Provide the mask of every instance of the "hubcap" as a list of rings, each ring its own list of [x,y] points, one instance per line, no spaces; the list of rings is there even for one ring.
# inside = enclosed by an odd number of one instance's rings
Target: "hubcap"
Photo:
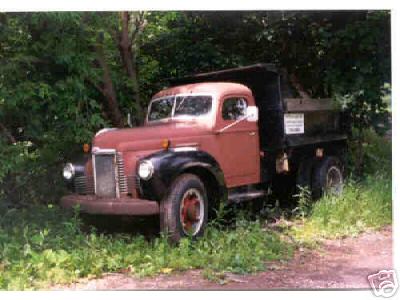
[[[184,194],[181,201],[180,206],[180,220],[183,230],[186,235],[196,235],[200,230],[203,223],[204,217],[204,200],[200,192],[196,189],[188,189]]]
[[[326,180],[326,188],[327,192],[335,195],[339,195],[342,193],[343,187],[343,178],[341,170],[336,166],[333,166],[328,169]]]

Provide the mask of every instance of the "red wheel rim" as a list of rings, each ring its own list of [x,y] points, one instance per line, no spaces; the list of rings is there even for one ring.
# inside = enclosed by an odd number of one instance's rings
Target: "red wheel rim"
[[[188,235],[194,235],[198,233],[200,229],[203,222],[204,216],[204,202],[202,197],[200,193],[197,189],[191,189],[186,191],[182,198],[180,206],[180,221],[184,232]]]

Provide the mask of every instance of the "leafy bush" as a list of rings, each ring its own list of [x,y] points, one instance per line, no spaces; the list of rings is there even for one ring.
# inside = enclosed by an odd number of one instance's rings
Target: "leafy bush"
[[[374,174],[378,172],[382,174],[386,174],[387,178],[391,176],[392,152],[392,147],[391,138],[379,136],[375,131],[371,130],[365,130],[363,140],[361,147],[363,148],[362,151],[364,153],[362,163],[363,174]],[[351,170],[355,170],[354,169],[355,162],[359,159],[358,155],[357,142],[350,143],[350,166]]]
[[[262,270],[266,261],[290,257],[292,250],[291,246],[280,240],[279,236],[262,228],[259,222],[238,221],[234,229],[210,227],[206,232],[205,237],[197,241],[185,239],[176,247],[170,246],[163,236],[147,242],[143,236],[134,236],[122,233],[109,235],[93,231],[86,233],[80,229],[80,220],[77,214],[69,215],[56,207],[35,206],[21,210],[14,210],[3,211],[0,216],[0,288],[10,290],[45,288],[52,284],[69,283],[83,277],[95,277],[107,272],[127,270],[136,275],[142,276],[198,268],[203,268],[207,274],[222,272],[244,273]]]

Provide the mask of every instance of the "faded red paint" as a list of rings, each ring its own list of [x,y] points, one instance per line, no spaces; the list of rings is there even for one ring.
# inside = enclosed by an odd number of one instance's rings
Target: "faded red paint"
[[[224,174],[227,187],[232,187],[249,184],[258,183],[260,179],[259,135],[257,123],[244,121],[219,134],[217,131],[234,122],[223,120],[221,111],[223,101],[230,97],[245,97],[249,107],[255,105],[254,99],[251,90],[244,85],[233,83],[199,83],[174,87],[164,90],[156,94],[153,99],[176,94],[208,94],[214,97],[214,107],[208,119],[190,120],[165,120],[153,122],[145,122],[143,127],[116,130],[103,133],[95,137],[92,142],[93,147],[115,149],[123,154],[125,165],[125,175],[136,174],[136,164],[139,158],[161,150],[163,139],[170,139],[170,147],[195,146],[213,156],[219,164]]]

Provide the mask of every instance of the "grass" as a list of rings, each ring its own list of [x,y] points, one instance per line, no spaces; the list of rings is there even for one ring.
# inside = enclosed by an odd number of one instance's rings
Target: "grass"
[[[126,271],[139,276],[145,276],[199,268],[203,268],[206,278],[222,272],[246,273],[264,270],[265,261],[289,258],[292,252],[292,246],[285,242],[275,233],[264,230],[258,221],[251,222],[241,219],[237,221],[235,228],[220,228],[216,225],[210,227],[206,232],[205,237],[197,241],[185,239],[177,246],[170,246],[164,237],[159,237],[147,242],[143,236],[134,236],[127,234],[104,234],[96,232],[82,232],[78,215],[68,215],[57,207],[34,206],[27,209],[5,211],[0,216],[0,289],[11,290],[20,290],[45,288],[55,284],[63,284],[73,282],[80,278],[97,277],[105,272]]]
[[[312,206],[311,211],[304,217],[298,218],[298,225],[293,227],[289,230],[289,234],[295,238],[298,242],[314,245],[323,239],[350,236],[355,236],[361,232],[373,229],[377,229],[392,222],[392,206],[391,181],[382,175],[377,175],[373,176],[369,176],[361,182],[357,183],[351,181],[345,186],[344,193],[340,196],[326,196]]]

